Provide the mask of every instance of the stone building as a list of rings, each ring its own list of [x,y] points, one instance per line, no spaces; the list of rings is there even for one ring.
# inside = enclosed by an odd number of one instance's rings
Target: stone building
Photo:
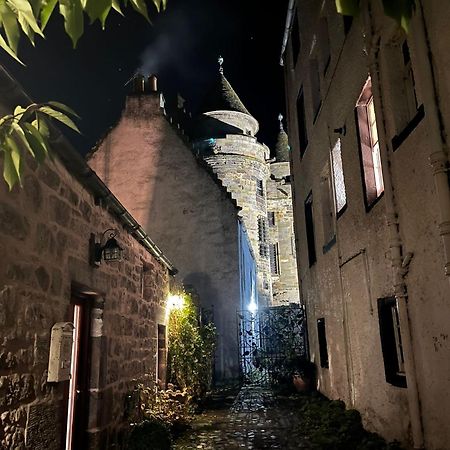
[[[127,96],[124,110],[118,124],[112,128],[89,157],[89,164],[158,243],[179,270],[179,276],[185,285],[192,285],[199,296],[201,307],[213,310],[214,321],[218,331],[218,341],[215,366],[217,383],[236,381],[240,373],[236,321],[236,311],[246,309],[251,302],[257,302],[253,253],[247,251],[247,231],[239,216],[239,208],[227,189],[212,171],[195,157],[181,129],[167,113],[163,94],[157,91],[156,78],[152,77],[147,84],[139,76],[135,80],[133,93]]]
[[[130,422],[124,413],[126,397],[139,381],[156,382],[165,369],[165,350],[166,300],[169,294],[170,274],[176,270],[139,224],[64,139],[57,130],[53,128],[51,139],[54,161],[47,159],[39,168],[31,157],[24,160],[23,189],[17,186],[9,193],[5,182],[0,183],[0,249],[2,256],[0,267],[0,448],[5,449],[106,449],[120,445],[121,430]],[[30,100],[4,70],[0,68],[0,116],[7,114],[18,104],[30,104]],[[93,250],[96,242],[103,247],[111,232],[124,251],[122,261],[106,263]]]
[[[450,206],[448,144],[450,113],[448,102],[450,91],[448,35],[447,24],[450,17],[450,5],[436,0],[417,0],[408,35],[404,34],[393,20],[384,15],[381,0],[361,1],[361,14],[355,19],[337,14],[334,1],[290,0],[282,51],[285,73],[294,196],[294,212],[302,300],[307,307],[311,355],[319,367],[318,388],[331,398],[339,398],[360,411],[366,426],[389,439],[399,439],[407,448],[447,449],[450,441],[448,419],[450,412],[450,323]]]
[[[257,120],[250,114],[224,75],[222,65],[223,59],[219,58],[220,69],[202,107],[193,127],[194,149],[232,194],[241,210],[241,215],[247,229],[251,245],[257,261],[259,302],[261,306],[270,306],[282,303],[299,301],[295,251],[292,252],[293,241],[291,196],[289,182],[289,164],[279,161],[270,164],[270,149],[255,138],[259,128]],[[284,182],[286,195],[280,195],[276,183]],[[280,220],[280,226],[273,222],[275,214]],[[271,265],[270,258],[282,261]],[[269,227],[269,215],[273,223]],[[286,241],[291,243],[286,247]]]

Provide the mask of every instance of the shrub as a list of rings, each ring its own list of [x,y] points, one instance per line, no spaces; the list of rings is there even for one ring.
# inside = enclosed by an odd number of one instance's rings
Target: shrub
[[[153,450],[171,450],[171,436],[168,427],[159,421],[146,421],[134,426],[128,437],[127,450],[149,450],[150,448]]]
[[[199,322],[197,311],[190,295],[184,293],[184,307],[172,310],[169,317],[168,356],[169,381],[183,390],[188,390],[195,400],[203,399],[206,393],[211,387],[213,367],[213,358],[215,346],[216,332],[215,326],[211,323],[204,325]]]

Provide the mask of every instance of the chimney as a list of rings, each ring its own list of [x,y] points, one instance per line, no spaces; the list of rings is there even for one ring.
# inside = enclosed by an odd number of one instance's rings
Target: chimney
[[[153,74],[148,77],[147,88],[148,92],[158,92],[157,79],[156,75]]]
[[[133,78],[133,93],[136,94],[143,94],[145,90],[145,80],[144,76],[140,74],[136,74]]]

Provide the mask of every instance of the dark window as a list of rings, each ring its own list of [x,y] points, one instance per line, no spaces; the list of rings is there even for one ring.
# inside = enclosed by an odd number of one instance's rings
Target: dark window
[[[271,211],[269,211],[268,214],[268,219],[269,227],[274,227],[276,223],[275,214],[275,212]]]
[[[300,39],[299,24],[297,12],[295,12],[293,16],[293,19],[291,33],[291,40],[293,59],[293,66],[295,69],[295,67],[298,57],[300,50]]]
[[[166,345],[166,326],[158,323],[157,333],[158,331],[157,342],[158,347],[157,350],[158,365],[157,368],[158,372],[157,374],[157,378],[164,386],[166,382],[167,350]]]
[[[351,28],[353,21],[353,17],[344,15],[343,17],[344,31],[344,32],[346,36],[349,32]]]
[[[396,150],[420,122],[424,116],[424,109],[423,104],[419,106],[416,94],[414,74],[412,66],[409,48],[406,39],[401,47],[402,57],[400,58],[396,57],[395,65],[396,73],[391,75],[393,78],[391,82],[394,84],[393,88],[395,89],[397,101],[396,115],[395,119],[398,132],[396,136],[393,137],[392,142],[393,150]],[[403,63],[400,71],[398,71],[398,62],[400,59]],[[398,56],[398,52],[397,54],[392,57]]]
[[[319,343],[320,367],[324,368],[328,368],[329,366],[328,354],[326,334],[325,318],[321,318],[317,320],[318,341]]]
[[[259,252],[261,257],[267,257],[268,255],[267,234],[267,230],[266,219],[262,217],[258,218],[258,228],[259,248]]]
[[[316,119],[321,105],[321,99],[320,78],[319,71],[317,61],[316,59],[311,59],[309,68],[310,70],[311,95],[312,99],[313,113],[313,123]]]
[[[275,244],[270,244],[269,250],[270,252],[270,261],[271,273],[274,275],[279,275],[280,273],[279,260],[279,250],[278,243],[273,243]]]
[[[406,377],[404,369],[404,359],[400,328],[399,318],[397,306],[395,298],[386,298],[378,299],[378,309],[380,332],[381,343],[384,362],[386,382],[399,387],[406,387]]]
[[[327,19],[323,17],[319,19],[318,36],[318,40],[319,50],[322,56],[322,61],[323,73],[325,74],[328,68],[330,61],[331,57],[330,52],[330,47],[328,26]]]
[[[305,112],[304,97],[303,88],[302,88],[297,99],[297,108],[298,130],[299,134],[300,154],[302,157],[306,149],[308,144],[308,140],[306,127]]]
[[[305,207],[305,214],[306,232],[308,252],[309,264],[310,268],[316,261],[316,257],[315,240],[314,232],[313,211],[313,201],[312,192],[310,192],[305,202],[304,209]]]
[[[258,179],[256,181],[256,192],[258,196],[264,197],[264,188],[263,181]]]
[[[369,77],[363,89],[356,105],[356,117],[359,134],[360,153],[364,180],[364,187],[366,207],[370,207],[384,192],[384,184],[383,177],[376,119],[372,89],[371,78]]]

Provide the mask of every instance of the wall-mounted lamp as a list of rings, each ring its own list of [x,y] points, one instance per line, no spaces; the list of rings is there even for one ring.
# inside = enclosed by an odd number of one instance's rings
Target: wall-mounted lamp
[[[102,259],[107,262],[114,262],[121,261],[123,256],[123,248],[120,246],[115,238],[118,234],[118,231],[114,229],[107,229],[103,234],[100,242],[95,242],[95,235],[91,233],[90,242],[90,256],[91,264],[98,267]]]

